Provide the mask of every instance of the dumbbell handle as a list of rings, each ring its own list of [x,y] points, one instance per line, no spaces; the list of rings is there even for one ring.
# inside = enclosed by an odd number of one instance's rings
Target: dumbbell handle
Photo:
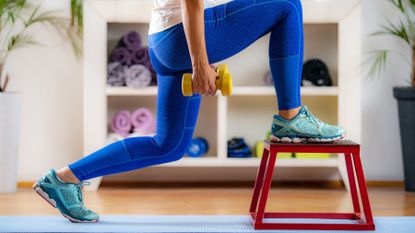
[[[229,74],[226,64],[219,64],[216,68],[216,72],[218,73],[218,77],[216,78],[215,83],[217,90],[219,90],[222,84],[223,79],[222,79],[228,72]],[[188,92],[184,91],[184,87],[192,87],[193,83],[192,82],[192,74],[190,73],[184,73],[182,79],[182,91],[185,96],[191,96],[193,93]]]

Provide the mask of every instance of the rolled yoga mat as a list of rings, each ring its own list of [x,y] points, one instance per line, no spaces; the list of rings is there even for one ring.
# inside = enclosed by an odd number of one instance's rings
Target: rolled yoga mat
[[[132,62],[132,64],[140,64],[145,66],[149,69],[151,68],[147,66],[150,64],[149,61],[148,48],[146,47],[140,47],[140,48],[136,50],[131,52]]]
[[[125,75],[126,67],[124,66],[119,62],[112,62],[108,64],[107,69],[108,73],[107,82],[110,86],[125,86]]]
[[[140,134],[146,135],[154,133],[154,125],[155,119],[153,114],[149,109],[145,108],[137,108],[131,115],[131,121],[134,128],[134,132]]]
[[[151,72],[143,65],[137,64],[129,67],[127,69],[125,73],[125,79],[126,85],[135,88],[139,88],[148,86],[151,84],[152,78]]]
[[[132,129],[131,116],[130,112],[126,110],[124,110],[115,114],[111,121],[111,129],[113,132],[118,134],[124,137],[127,137]]]
[[[131,51],[135,51],[141,48],[141,42],[142,42],[140,34],[136,31],[132,30],[124,34],[120,40],[118,44],[119,47],[124,47]]]
[[[152,75],[152,78],[151,85],[157,85],[157,74],[154,69],[152,65],[150,60],[148,60],[145,65],[150,71]]]
[[[122,64],[123,65],[127,65],[127,66],[131,65],[132,60],[132,56],[130,51],[126,48],[120,47],[118,47],[114,49],[111,54],[110,59],[111,62],[118,62]]]
[[[144,47],[144,46],[138,50],[130,52],[132,53],[132,64],[139,64],[143,65],[150,71],[152,78],[150,85],[156,85],[157,83],[157,75],[155,71],[149,58],[148,51],[148,47]]]

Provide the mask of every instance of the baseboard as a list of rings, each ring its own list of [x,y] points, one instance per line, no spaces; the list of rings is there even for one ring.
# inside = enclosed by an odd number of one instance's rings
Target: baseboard
[[[27,188],[32,187],[32,185],[36,182],[34,181],[18,181],[17,183],[17,187],[20,188]]]
[[[217,187],[221,188],[232,187],[253,187],[254,183],[250,181],[225,181],[217,182],[219,181],[187,182],[183,181],[179,182],[164,182],[156,181],[158,182],[142,181],[107,181],[103,180],[100,187],[113,187],[120,188],[129,187],[152,188],[170,188],[193,187]],[[274,181],[272,185],[275,187],[285,187],[294,188],[298,187],[303,188],[340,188],[345,187],[341,181]],[[367,181],[367,187],[404,187],[404,181]],[[19,181],[17,185],[20,188],[31,188],[35,181]]]

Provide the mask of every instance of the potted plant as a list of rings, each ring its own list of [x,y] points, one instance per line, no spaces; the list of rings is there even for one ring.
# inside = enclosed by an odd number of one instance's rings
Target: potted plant
[[[398,110],[400,126],[401,140],[404,168],[405,187],[407,191],[415,191],[415,0],[388,0],[400,13],[400,18],[398,23],[393,23],[389,20],[387,20],[387,24],[381,26],[381,30],[371,34],[371,36],[388,35],[398,38],[412,53],[412,60],[407,62],[411,69],[411,73],[408,79],[408,86],[397,86],[393,88],[393,93],[398,102]],[[374,51],[373,63],[369,71],[369,75],[373,75],[379,72],[385,65],[389,53],[397,53],[403,57],[404,57],[399,51],[385,50]]]
[[[58,11],[41,11],[41,3],[34,5],[29,1],[23,0],[0,0],[0,185],[0,192],[16,192],[19,131],[20,92],[8,91],[8,83],[12,80],[4,69],[9,54],[15,50],[27,46],[42,45],[35,40],[34,35],[30,30],[34,25],[45,24],[53,27],[64,38],[68,38],[72,45],[76,55],[80,57],[82,53],[82,9],[81,0],[71,0],[71,20],[57,16]]]

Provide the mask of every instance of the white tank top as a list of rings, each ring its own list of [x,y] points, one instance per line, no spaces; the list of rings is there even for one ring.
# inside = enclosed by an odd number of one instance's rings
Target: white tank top
[[[148,34],[151,34],[162,31],[173,26],[182,22],[181,9],[181,0],[154,0],[154,6],[152,12],[149,28]],[[204,0],[205,4],[205,8],[211,7],[215,4],[216,0]]]

